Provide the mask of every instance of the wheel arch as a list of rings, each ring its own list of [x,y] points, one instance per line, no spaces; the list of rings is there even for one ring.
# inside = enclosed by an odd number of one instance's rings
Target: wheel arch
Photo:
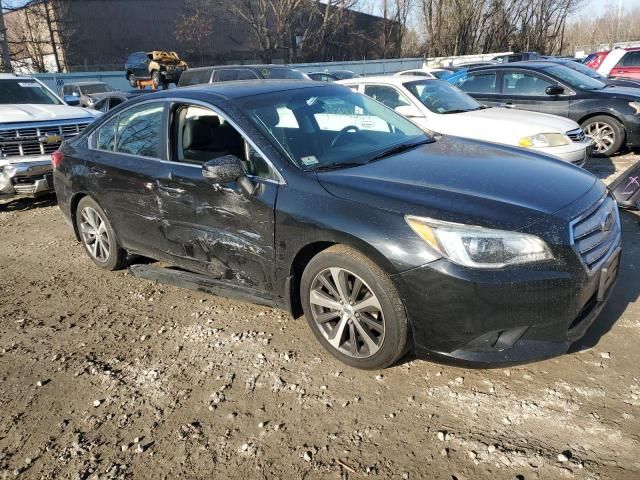
[[[367,257],[389,275],[397,273],[391,262],[377,249],[369,243],[359,238],[346,234],[335,234],[322,239],[317,239],[300,247],[292,259],[286,281],[285,290],[286,303],[290,312],[295,319],[303,315],[300,293],[300,280],[305,269],[311,259],[323,251],[335,245],[343,245],[352,248]]]
[[[81,239],[80,234],[77,222],[77,210],[79,202],[85,197],[90,195],[85,192],[76,192],[72,197],[69,204],[70,212],[71,219],[74,232],[76,238],[79,242]]]

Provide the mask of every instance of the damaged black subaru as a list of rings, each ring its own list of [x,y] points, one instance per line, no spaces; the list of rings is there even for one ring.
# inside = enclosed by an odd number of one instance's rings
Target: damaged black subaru
[[[131,265],[131,271],[140,277],[289,309],[295,317],[304,314],[317,340],[338,359],[356,368],[375,369],[390,366],[411,349],[420,357],[484,367],[532,361],[564,353],[595,320],[612,292],[620,259],[621,228],[616,203],[601,181],[579,168],[531,151],[452,137],[433,138],[386,106],[344,87],[313,82],[256,80],[177,89],[145,96],[117,107],[53,155],[54,180],[61,210],[94,263],[105,269],[119,269],[138,254],[164,263]]]

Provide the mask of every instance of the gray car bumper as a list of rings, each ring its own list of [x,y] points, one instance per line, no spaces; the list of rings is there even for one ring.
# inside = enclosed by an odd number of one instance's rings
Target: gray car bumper
[[[8,198],[16,196],[22,196],[35,197],[53,191],[52,172],[51,160],[47,159],[30,160],[13,163],[0,164],[0,198]]]

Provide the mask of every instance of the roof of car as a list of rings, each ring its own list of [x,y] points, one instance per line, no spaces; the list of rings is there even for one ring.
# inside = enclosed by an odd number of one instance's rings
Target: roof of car
[[[31,80],[35,79],[33,77],[18,75],[11,73],[0,73],[0,79],[16,79]]]
[[[539,69],[545,67],[551,67],[557,65],[556,61],[544,60],[528,60],[524,61],[513,62],[491,65],[474,67],[469,70],[478,71],[496,69],[523,68],[535,69]]]
[[[255,95],[272,93],[282,91],[307,88],[331,88],[331,84],[308,80],[297,80],[258,79],[254,80],[248,80],[221,82],[209,84],[202,84],[183,87],[166,91],[167,95],[171,96],[181,91],[197,91],[205,93],[212,93],[230,99],[235,99],[247,97]]]
[[[387,76],[379,75],[377,76],[359,77],[357,78],[347,79],[336,82],[338,84],[355,84],[375,82],[381,83],[401,85],[407,83],[425,80],[434,81],[439,79],[423,76],[425,77],[407,76]]]
[[[186,71],[204,70],[211,69],[218,69],[241,68],[253,69],[270,68],[270,69],[277,68],[282,68],[295,69],[295,67],[289,65],[273,64],[263,64],[241,65],[219,65],[200,67],[192,68]]]
[[[83,86],[99,84],[105,84],[105,82],[97,81],[83,81],[75,82],[65,83],[65,86],[73,85],[76,86]]]

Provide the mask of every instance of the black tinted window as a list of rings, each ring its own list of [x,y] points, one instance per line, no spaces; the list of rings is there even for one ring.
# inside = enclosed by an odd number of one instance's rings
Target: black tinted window
[[[117,152],[156,158],[161,158],[160,145],[162,134],[162,123],[164,107],[163,103],[154,103],[137,106],[125,111],[119,115],[116,150]]]
[[[459,88],[466,92],[475,93],[496,93],[496,72],[489,72],[487,73],[470,73],[459,80],[456,84]]]
[[[228,81],[232,81],[238,79],[238,71],[236,70],[232,70],[228,69],[226,70],[222,70],[218,72],[217,81],[222,82]]]
[[[244,70],[239,70],[237,76],[237,80],[248,80],[257,79],[258,77],[255,73],[250,70],[246,69],[242,69]]]
[[[542,96],[546,95],[546,88],[553,85],[552,83],[534,75],[518,72],[505,72],[503,76],[503,94],[530,96]]]
[[[178,86],[185,86],[209,83],[211,78],[212,69],[194,69],[192,70],[188,70],[182,73],[179,81]]]

